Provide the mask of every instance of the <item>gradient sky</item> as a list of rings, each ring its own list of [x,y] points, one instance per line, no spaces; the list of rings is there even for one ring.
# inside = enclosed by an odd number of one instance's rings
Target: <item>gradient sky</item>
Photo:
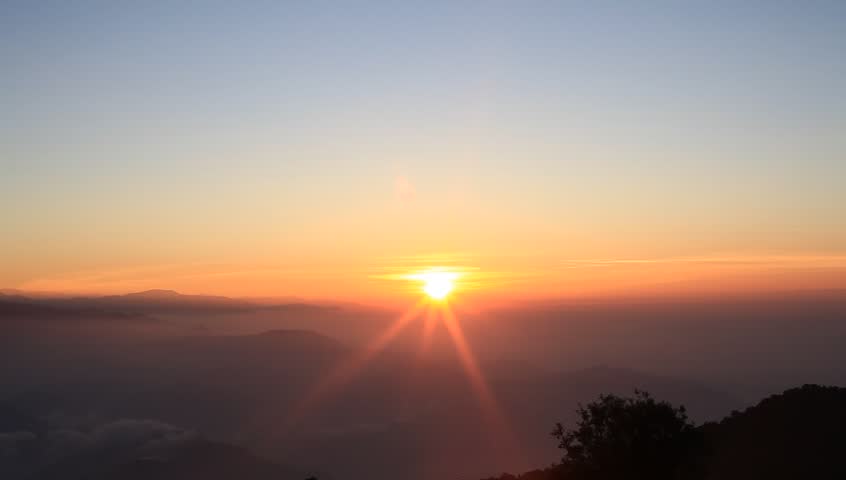
[[[563,296],[601,291],[832,288],[846,286],[846,3],[842,2],[576,2],[385,2],[6,2],[0,11],[0,286],[49,291],[114,292],[166,287],[196,293],[386,299],[403,289],[394,276],[409,269],[446,264],[467,270],[467,289],[530,296]]]

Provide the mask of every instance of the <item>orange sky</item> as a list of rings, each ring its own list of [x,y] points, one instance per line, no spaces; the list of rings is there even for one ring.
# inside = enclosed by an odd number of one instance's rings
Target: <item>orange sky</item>
[[[843,288],[846,284],[846,255],[837,248],[846,238],[839,223],[774,207],[718,205],[704,209],[690,205],[703,192],[680,193],[664,207],[665,198],[645,198],[646,191],[630,186],[628,196],[614,189],[555,193],[562,203],[553,205],[530,184],[505,185],[450,173],[446,187],[431,179],[418,181],[405,175],[373,182],[374,189],[357,196],[316,185],[299,192],[274,193],[263,181],[237,187],[238,193],[216,197],[212,183],[168,206],[165,198],[123,197],[123,201],[109,202],[115,191],[102,198],[75,197],[52,209],[41,207],[13,212],[10,233],[0,236],[0,286],[27,290],[92,294],[128,292],[162,288],[188,293],[259,297],[284,296],[390,305],[404,305],[419,293],[419,286],[401,277],[421,269],[442,265],[463,272],[456,294],[486,304],[528,299],[571,298],[643,295],[656,296]],[[141,179],[127,185],[140,189],[148,180]]]
[[[846,36],[838,15],[785,3],[763,18],[758,8],[627,8],[476,2],[424,3],[356,9],[270,4],[252,10],[221,5],[200,11],[141,5],[124,9],[12,7],[0,37],[0,213],[0,288],[89,293],[119,293],[153,288],[237,296],[294,296],[382,303],[405,302],[416,287],[391,276],[441,264],[466,270],[461,295],[503,301],[511,299],[843,288],[846,251],[846,94]]]
[[[317,265],[304,264],[287,266],[206,264],[145,266],[132,268],[79,271],[33,279],[16,286],[21,289],[34,291],[109,294],[164,288],[190,293],[254,297],[295,296],[307,299],[356,301],[363,303],[399,306],[420,295],[420,284],[407,278],[407,274],[438,265],[461,273],[454,295],[469,301],[480,301],[481,305],[507,303],[512,300],[572,299],[601,297],[662,296],[761,293],[785,291],[842,288],[846,283],[846,257],[820,256],[715,257],[651,259],[607,259],[561,260],[550,258],[513,257],[487,258],[478,255],[441,255],[387,258],[369,264],[352,262]]]

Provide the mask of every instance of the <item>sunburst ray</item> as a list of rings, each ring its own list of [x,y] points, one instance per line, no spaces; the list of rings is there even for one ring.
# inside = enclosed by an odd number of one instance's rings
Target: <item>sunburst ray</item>
[[[426,304],[425,300],[421,300],[399,317],[380,335],[373,340],[362,350],[352,357],[339,364],[326,375],[314,384],[290,412],[286,424],[292,426],[299,422],[311,410],[326,399],[328,395],[342,387],[350,381],[376,356],[384,350],[387,346],[409,323],[416,318]]]

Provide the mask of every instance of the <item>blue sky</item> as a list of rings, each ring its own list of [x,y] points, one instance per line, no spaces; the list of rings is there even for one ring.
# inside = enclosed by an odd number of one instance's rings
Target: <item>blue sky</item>
[[[481,238],[508,238],[487,247],[492,254],[515,242],[523,250],[554,251],[560,243],[580,238],[558,256],[646,257],[734,252],[840,253],[846,250],[846,94],[846,3],[834,2],[182,2],[3,2],[0,6],[0,214],[4,219],[0,261],[14,266],[0,283],[19,283],[45,274],[106,266],[196,261],[260,262],[300,255],[368,256],[373,249],[401,253],[474,249]],[[396,179],[412,184],[417,205],[394,218]],[[428,248],[412,239],[442,231]],[[350,232],[348,248],[328,241]],[[387,230],[398,222],[406,235]],[[533,247],[536,238],[548,238],[548,244]]]

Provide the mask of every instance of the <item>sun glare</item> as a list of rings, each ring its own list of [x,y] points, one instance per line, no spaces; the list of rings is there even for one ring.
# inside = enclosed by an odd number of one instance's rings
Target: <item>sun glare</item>
[[[423,292],[432,299],[437,300],[442,300],[448,296],[455,288],[455,281],[459,276],[457,272],[441,271],[428,271],[411,276],[423,283]]]
[[[461,368],[464,372],[495,437],[499,438],[511,449],[515,449],[511,429],[475,358],[458,318],[454,313],[447,298],[455,291],[458,279],[463,279],[459,287],[466,288],[471,284],[467,280],[468,272],[446,267],[431,267],[411,273],[394,275],[389,278],[418,282],[422,291],[425,295],[396,319],[364,348],[353,356],[340,362],[328,375],[318,380],[288,414],[285,428],[293,428],[333,393],[344,387],[363,371],[372,360],[387,348],[395,338],[416,319],[424,318],[420,348],[418,352],[418,360],[422,360],[431,346],[438,322],[444,326],[457,352]]]

